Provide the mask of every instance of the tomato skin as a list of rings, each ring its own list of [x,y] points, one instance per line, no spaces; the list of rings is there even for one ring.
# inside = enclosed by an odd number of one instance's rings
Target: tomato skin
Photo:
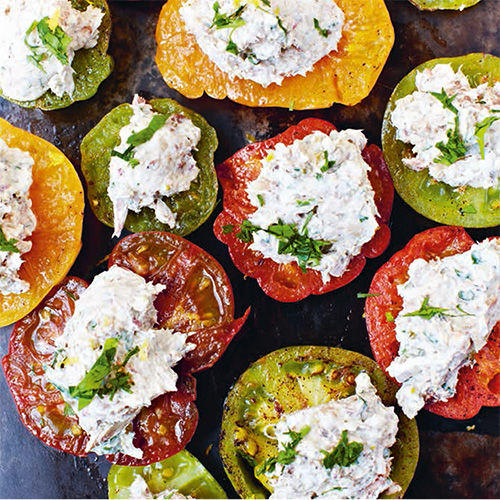
[[[385,313],[390,313],[395,319],[402,308],[402,300],[397,291],[397,286],[408,280],[407,271],[411,263],[418,258],[429,260],[438,257],[442,258],[464,252],[470,249],[474,242],[462,227],[446,226],[433,228],[418,234],[400,251],[378,270],[373,279],[369,292],[377,295],[366,298],[365,315],[373,355],[384,371],[398,354],[399,344],[396,337],[394,321],[388,321]],[[475,356],[476,364],[472,367],[465,367],[460,370],[456,393],[454,397],[445,402],[428,403],[424,408],[429,411],[448,418],[461,419],[471,418],[478,413],[482,406],[500,406],[500,389],[498,382],[500,367],[500,323],[496,324],[484,348]]]
[[[185,331],[194,331],[189,340],[197,345],[195,352],[176,367],[178,375],[177,391],[158,396],[149,407],[142,409],[133,422],[135,433],[134,443],[144,451],[144,458],[139,460],[122,454],[108,455],[108,460],[121,465],[146,465],[166,458],[182,450],[194,435],[198,420],[198,412],[194,402],[196,397],[196,382],[191,373],[210,367],[222,354],[230,341],[242,326],[249,313],[248,309],[242,318],[235,320],[231,285],[221,266],[207,253],[180,237],[171,234],[154,232],[133,234],[118,243],[109,259],[109,265],[121,265],[137,272],[148,280],[166,285],[166,290],[156,299],[159,326]],[[44,376],[43,364],[52,363],[54,348],[52,340],[63,333],[66,322],[73,313],[75,301],[87,287],[86,283],[78,278],[67,278],[55,288],[40,305],[14,327],[9,346],[9,352],[2,362],[5,374],[23,423],[36,436],[49,446],[76,455],[85,456],[86,434],[78,425],[78,418],[73,415],[64,415],[65,402],[57,389],[50,385]]]
[[[321,294],[342,287],[357,277],[364,267],[366,259],[378,256],[387,248],[390,237],[390,230],[387,224],[392,208],[394,193],[392,181],[384,161],[381,150],[375,145],[366,146],[363,152],[363,159],[373,167],[369,177],[375,192],[375,202],[379,211],[379,228],[371,241],[365,244],[360,254],[352,259],[347,269],[342,276],[332,278],[325,284],[319,272],[309,268],[305,274],[295,262],[288,264],[279,264],[268,258],[263,258],[260,253],[250,249],[250,244],[240,241],[236,236],[236,232],[224,233],[223,227],[229,225],[237,228],[256,209],[248,200],[246,189],[249,183],[259,176],[261,165],[260,160],[267,156],[267,151],[279,143],[290,145],[296,140],[302,139],[317,130],[327,134],[336,129],[330,122],[309,117],[275,137],[262,142],[251,144],[242,149],[218,166],[216,170],[224,192],[223,210],[214,223],[214,233],[219,240],[228,245],[230,255],[236,267],[247,276],[255,278],[264,292],[275,299],[284,302],[292,302],[300,300],[312,294]]]

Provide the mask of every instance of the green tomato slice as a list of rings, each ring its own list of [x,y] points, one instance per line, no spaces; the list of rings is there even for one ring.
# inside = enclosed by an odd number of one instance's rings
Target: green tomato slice
[[[412,156],[412,145],[396,140],[396,130],[391,121],[391,116],[398,99],[410,94],[416,90],[415,79],[417,72],[427,68],[431,68],[438,64],[450,64],[456,72],[459,68],[467,77],[473,87],[486,82],[491,85],[500,80],[500,58],[491,55],[475,53],[459,57],[434,59],[421,64],[401,80],[391,96],[386,109],[382,126],[382,143],[385,159],[391,173],[395,188],[404,201],[415,210],[426,217],[439,223],[467,227],[490,227],[500,224],[500,188],[491,188],[487,189],[467,187],[455,188],[443,182],[438,182],[430,176],[427,169],[417,172],[404,165],[401,159]]]
[[[428,10],[432,11],[437,10],[462,10],[466,8],[470,7],[480,2],[482,0],[410,0],[411,3],[421,10]]]
[[[138,213],[129,210],[124,227],[131,232],[152,231],[167,231],[181,236],[185,236],[195,230],[209,217],[215,206],[218,186],[213,161],[213,156],[218,144],[215,130],[198,114],[182,106],[172,99],[153,99],[149,103],[154,111],[168,116],[179,113],[188,117],[201,131],[201,138],[193,155],[200,173],[191,184],[189,190],[162,199],[176,216],[176,224],[173,228],[157,220],[153,209],[145,207]],[[120,130],[129,123],[133,112],[130,104],[122,104],[112,110],[84,137],[81,146],[82,161],[81,167],[88,186],[87,194],[91,208],[98,219],[106,225],[113,227],[113,204],[107,193],[109,182],[109,168],[112,150],[120,144]]]
[[[270,494],[262,482],[257,479],[254,471],[257,466],[278,453],[276,442],[272,437],[272,426],[278,421],[281,414],[324,403],[330,400],[348,397],[355,393],[355,377],[362,371],[366,371],[385,405],[395,405],[397,385],[390,380],[373,360],[357,353],[332,347],[296,346],[272,352],[251,365],[241,376],[231,390],[225,402],[220,443],[220,454],[226,471],[234,487],[242,498],[267,498]],[[397,409],[399,420],[399,429],[396,442],[390,451],[393,456],[391,478],[401,487],[401,491],[392,495],[382,495],[383,498],[399,498],[403,496],[413,476],[417,463],[419,451],[418,430],[414,419],[410,420]]]
[[[65,93],[61,98],[49,90],[36,100],[22,101],[11,99],[0,91],[0,96],[26,108],[39,108],[43,110],[52,110],[66,107],[77,101],[86,100],[90,98],[96,93],[99,86],[111,73],[113,68],[113,59],[107,53],[111,31],[111,16],[106,0],[71,0],[72,6],[76,9],[83,11],[90,5],[101,9],[105,13],[99,28],[98,44],[90,49],[82,49],[76,52],[72,64],[74,72],[75,91],[71,96]]]
[[[175,490],[186,496],[203,499],[224,499],[228,497],[222,488],[196,457],[184,450],[162,461],[145,466],[139,466],[133,467],[112,465],[108,475],[109,499],[125,499],[130,498],[130,487],[138,475],[143,477],[153,495],[166,490]]]

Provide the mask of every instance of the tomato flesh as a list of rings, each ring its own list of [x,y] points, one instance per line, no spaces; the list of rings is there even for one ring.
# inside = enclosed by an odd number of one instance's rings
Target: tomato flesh
[[[278,301],[291,302],[300,300],[311,294],[322,294],[345,285],[357,277],[364,268],[366,257],[372,258],[381,254],[387,247],[390,237],[390,230],[387,224],[391,213],[394,193],[391,177],[385,165],[382,153],[376,145],[367,146],[363,151],[363,158],[372,167],[369,177],[375,192],[375,200],[379,213],[379,227],[372,240],[364,245],[360,254],[352,258],[347,269],[341,277],[332,277],[325,283],[318,271],[309,268],[305,274],[296,263],[279,264],[250,249],[250,244],[240,241],[236,236],[236,232],[224,233],[224,225],[237,227],[257,209],[249,202],[246,190],[249,183],[258,177],[261,167],[261,161],[276,144],[290,145],[296,140],[302,139],[317,130],[327,134],[336,129],[330,122],[309,117],[274,138],[247,146],[217,167],[217,173],[224,191],[224,209],[215,221],[214,231],[217,238],[228,245],[230,255],[236,267],[247,276],[255,278],[265,293]]]

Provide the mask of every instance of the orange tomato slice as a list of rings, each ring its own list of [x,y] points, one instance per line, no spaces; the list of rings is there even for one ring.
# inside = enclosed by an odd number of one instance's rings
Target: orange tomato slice
[[[285,78],[281,85],[272,84],[266,88],[252,81],[238,78],[232,79],[218,68],[200,49],[194,36],[188,33],[179,12],[184,0],[169,0],[162,9],[156,31],[157,48],[156,61],[162,75],[167,84],[188,98],[199,98],[205,92],[213,98],[220,99],[227,97],[236,102],[250,106],[272,106],[299,109],[314,109],[330,107],[334,103],[355,105],[368,95],[375,84],[393,45],[394,31],[384,0],[336,0],[337,5],[343,10],[346,20],[338,49],[317,62],[312,71],[303,76],[298,75]]]

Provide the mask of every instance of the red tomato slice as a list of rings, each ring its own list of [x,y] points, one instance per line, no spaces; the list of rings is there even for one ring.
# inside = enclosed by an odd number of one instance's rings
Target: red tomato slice
[[[334,125],[324,120],[309,118],[290,128],[276,137],[246,146],[217,167],[217,173],[224,191],[223,211],[217,218],[214,225],[214,231],[217,238],[228,246],[230,255],[236,267],[245,275],[256,279],[265,293],[277,300],[284,302],[292,302],[300,300],[312,294],[322,294],[345,285],[357,277],[364,267],[366,259],[378,256],[387,248],[390,238],[390,230],[387,224],[391,213],[394,194],[394,188],[380,148],[374,145],[367,146],[363,151],[364,160],[372,167],[369,177],[375,192],[375,202],[379,211],[379,228],[371,241],[365,244],[360,254],[352,259],[348,268],[341,277],[333,277],[325,284],[319,272],[309,268],[305,274],[295,262],[288,264],[279,264],[257,252],[250,249],[250,244],[240,241],[236,236],[237,231],[230,233],[224,233],[223,226],[234,226],[238,228],[256,209],[249,201],[246,190],[249,183],[258,177],[261,167],[261,161],[278,142],[290,146],[295,140],[302,139],[315,131],[321,131],[327,134],[336,129]]]
[[[445,226],[433,228],[418,234],[400,251],[378,270],[373,279],[369,292],[376,295],[366,299],[365,314],[370,341],[374,356],[384,371],[397,355],[400,343],[396,340],[395,324],[391,319],[396,318],[402,308],[402,300],[397,291],[397,286],[408,279],[407,271],[411,263],[418,258],[429,260],[438,257],[442,258],[464,252],[470,249],[474,242],[462,227]],[[438,402],[427,404],[426,409],[441,416],[457,419],[467,419],[477,414],[482,406],[500,406],[500,323],[497,323],[489,337],[487,344],[475,357],[476,362],[473,367],[465,367],[460,370],[456,393],[454,397],[445,402]]]
[[[157,397],[148,408],[144,408],[134,420],[135,439],[134,444],[143,450],[144,457],[140,460],[121,454],[107,456],[110,461],[123,465],[144,465],[164,459],[183,449],[193,436],[198,422],[198,412],[194,403],[196,392],[195,379],[189,374],[210,367],[222,354],[249,315],[249,309],[242,318],[234,320],[233,294],[230,283],[221,266],[209,255],[198,247],[175,235],[154,232],[133,234],[118,243],[109,259],[109,266],[115,264],[131,269],[149,280],[167,285],[167,289],[158,296],[155,305],[158,311],[159,325],[182,331],[193,332],[188,340],[197,346],[175,369],[179,374],[176,392]],[[54,348],[53,339],[62,334],[67,320],[73,314],[75,302],[88,285],[78,278],[68,278],[53,290],[35,310],[15,325],[9,345],[9,352],[2,361],[8,383],[23,422],[31,432],[49,446],[75,455],[84,456],[87,436],[79,426],[76,415],[65,415],[65,403],[59,391],[45,379],[43,366],[52,363]]]

